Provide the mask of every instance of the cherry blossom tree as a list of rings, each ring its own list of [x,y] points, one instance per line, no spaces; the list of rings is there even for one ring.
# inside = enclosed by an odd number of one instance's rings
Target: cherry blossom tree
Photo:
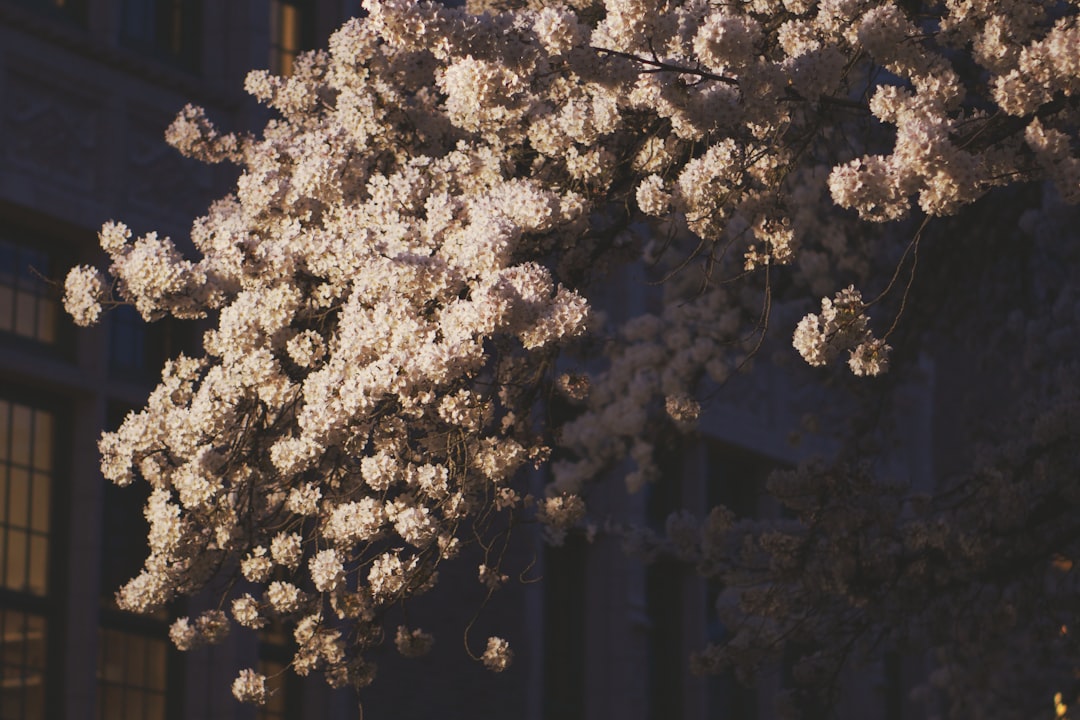
[[[1066,712],[1078,650],[1069,633],[1077,610],[1073,561],[1080,543],[1077,220],[1080,197],[1080,4],[1073,0],[750,0],[746,2],[609,0],[477,4],[466,9],[402,0],[365,0],[366,15],[335,32],[327,50],[303,55],[289,78],[252,71],[245,89],[277,112],[259,135],[221,134],[196,107],[185,107],[166,135],[185,156],[240,166],[238,186],[192,225],[194,257],[186,258],[169,239],[107,223],[99,234],[109,271],[79,266],[67,277],[65,305],[79,324],[92,324],[109,303],[132,303],[145,318],[209,318],[200,355],[171,359],[146,406],[100,440],[103,474],[117,484],[149,482],[149,554],[142,572],[116,595],[123,609],[153,612],[177,597],[224,586],[220,608],[173,624],[172,639],[184,649],[280,618],[296,629],[295,673],[321,672],[332,686],[362,687],[374,679],[368,652],[388,636],[407,657],[426,652],[433,638],[420,627],[382,628],[385,611],[430,589],[466,543],[481,543],[488,559],[468,570],[494,593],[505,580],[498,557],[511,527],[539,521],[552,543],[589,525],[589,487],[615,478],[631,492],[664,479],[655,457],[656,438],[693,432],[703,404],[722,398],[731,381],[776,357],[806,361],[786,369],[810,390],[830,456],[772,476],[768,489],[787,509],[782,519],[737,519],[728,508],[671,517],[666,535],[617,527],[645,554],[673,553],[725,587],[717,609],[732,634],[694,656],[698,670],[751,675],[782,657],[795,658],[793,708],[804,692],[828,697],[844,667],[889,648],[934,653],[934,674],[921,692],[957,717],[1013,717],[1020,709]],[[953,432],[967,466],[922,494],[887,473],[888,407],[922,368],[920,357],[941,348],[988,355],[980,372],[997,380],[985,412],[993,433]],[[628,265],[645,269],[648,312],[616,323],[594,297]],[[232,686],[238,699],[262,702],[268,679],[245,669]],[[508,642],[493,636],[475,657],[496,672],[512,661]],[[548,467],[552,482],[535,498],[522,480],[527,466]],[[971,409],[987,394],[972,386]]]

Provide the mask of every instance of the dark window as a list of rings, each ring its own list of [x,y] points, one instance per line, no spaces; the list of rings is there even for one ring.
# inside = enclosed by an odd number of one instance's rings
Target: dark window
[[[761,515],[760,501],[768,474],[777,466],[771,460],[743,449],[723,443],[713,442],[708,445],[707,508],[724,505],[738,518],[753,518]],[[740,683],[732,671],[711,677],[708,684],[708,717],[736,717],[751,720],[758,717],[758,699],[756,689]],[[710,581],[707,586],[706,609],[706,624],[709,642],[722,643],[729,638],[729,630],[717,619],[716,602],[723,588],[717,581]]]
[[[192,72],[199,72],[200,66],[202,23],[201,0],[122,0],[121,41],[126,46]]]
[[[110,331],[110,345],[109,362],[110,370],[123,374],[143,374],[146,369],[146,324],[133,306],[123,305],[109,313]]]
[[[713,442],[708,445],[708,463],[709,473],[707,495],[708,508],[724,504],[739,518],[753,518],[761,513],[760,503],[769,473],[777,467],[777,463],[750,451],[720,442]]]
[[[105,316],[109,325],[109,370],[112,375],[129,381],[154,382],[159,379],[162,367],[166,360],[174,359],[182,352],[190,352],[193,344],[195,324],[168,317],[147,324],[133,306],[123,305],[110,310]]]
[[[582,720],[585,716],[585,672],[586,540],[578,534],[572,534],[559,547],[549,546],[544,549],[544,706],[544,717],[550,720]]]
[[[270,72],[282,75],[291,75],[296,57],[299,53],[313,48],[315,43],[315,3],[311,0],[270,0]]]
[[[148,525],[143,516],[143,509],[149,494],[149,485],[144,482],[135,483],[127,487],[118,487],[105,480],[106,484],[104,495],[104,512],[101,575],[101,586],[102,598],[106,606],[115,608],[113,597],[116,591],[139,573],[149,552],[147,537]]]
[[[58,341],[59,308],[57,287],[47,280],[55,270],[49,254],[42,250],[32,248],[0,238],[0,330],[41,344],[51,345]]]
[[[648,648],[649,720],[661,720],[671,717],[681,717],[683,712],[683,685],[688,673],[683,634],[683,585],[686,571],[681,561],[671,556],[660,556],[646,566],[646,609],[649,619]],[[660,477],[646,486],[647,498],[647,515],[650,526],[659,533],[664,533],[668,516],[683,507],[683,458],[685,443],[679,438],[669,437],[657,444],[656,460],[660,469]]]

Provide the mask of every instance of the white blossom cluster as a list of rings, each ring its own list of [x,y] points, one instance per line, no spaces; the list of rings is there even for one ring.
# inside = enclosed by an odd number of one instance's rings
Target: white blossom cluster
[[[482,656],[483,665],[493,672],[502,672],[509,666],[513,658],[513,654],[509,644],[505,639],[493,636],[489,638],[484,652]]]
[[[64,299],[65,307],[77,325],[85,327],[96,323],[102,310],[101,302],[105,293],[100,272],[93,268],[86,266],[80,266],[73,269],[67,277],[65,284],[65,295]]]
[[[890,347],[881,340],[873,337],[868,327],[868,317],[864,314],[865,305],[859,292],[853,286],[837,293],[833,300],[823,298],[821,315],[809,314],[800,321],[794,333],[794,346],[806,362],[813,366],[825,365],[844,350],[850,350],[849,366],[855,375],[879,375],[887,369],[887,355]]]
[[[134,239],[122,223],[108,223],[99,234],[113,284],[92,267],[75,268],[66,282],[65,306],[80,325],[95,322],[110,291],[145,317],[211,318],[201,357],[170,360],[146,406],[101,440],[102,471],[113,483],[149,482],[149,554],[142,572],[117,593],[121,608],[148,612],[200,589],[221,572],[237,572],[255,588],[229,599],[232,620],[250,629],[281,618],[296,626],[295,672],[321,671],[333,686],[364,686],[374,675],[363,654],[380,640],[384,610],[436,585],[439,566],[470,540],[472,523],[494,512],[509,520],[527,509],[517,471],[556,452],[553,483],[535,511],[555,542],[584,523],[586,482],[627,457],[635,464],[626,482],[631,491],[658,477],[651,430],[658,416],[688,431],[702,412],[697,392],[748,365],[767,327],[774,277],[789,271],[797,288],[825,298],[794,330],[794,346],[810,366],[826,365],[846,350],[855,375],[877,375],[887,370],[890,346],[872,334],[861,292],[848,282],[881,259],[843,220],[821,219],[831,201],[865,222],[903,221],[916,205],[925,217],[951,216],[999,185],[1048,180],[1071,202],[1078,190],[1077,7],[1020,0],[951,0],[915,16],[890,0],[754,0],[739,6],[691,0],[652,4],[636,0],[585,0],[481,14],[414,0],[365,0],[366,18],[351,20],[331,37],[328,50],[301,55],[290,78],[252,72],[245,89],[277,113],[259,137],[221,134],[196,107],[185,108],[166,135],[177,150],[208,162],[233,161],[243,170],[234,191],[192,225],[193,259],[153,232]],[[559,350],[601,325],[585,300],[595,273],[628,258],[650,264],[665,283],[660,309],[623,322],[606,348],[607,365],[592,376],[555,370]],[[219,639],[231,621],[221,613],[175,624],[171,635],[181,648]],[[561,428],[535,427],[549,388],[579,409]],[[233,685],[236,697],[260,703],[266,696],[265,678],[245,670]],[[401,626],[393,640],[405,656],[430,648],[430,635]],[[480,660],[497,672],[513,657],[506,641],[492,637]],[[484,565],[479,580],[493,590],[504,581],[499,568]]]
[[[243,669],[233,683],[232,688],[233,695],[240,701],[261,705],[265,703],[267,698],[266,677],[250,669]]]

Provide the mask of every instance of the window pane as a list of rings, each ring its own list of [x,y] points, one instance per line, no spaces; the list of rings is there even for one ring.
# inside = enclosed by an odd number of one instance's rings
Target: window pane
[[[51,470],[52,464],[52,444],[53,426],[52,417],[49,413],[41,411],[34,412],[33,462],[34,469],[46,471]]]
[[[133,306],[123,305],[110,312],[110,369],[125,374],[134,372],[139,373],[147,370],[145,356],[147,325]]]
[[[46,538],[32,534],[29,538],[30,545],[29,570],[29,588],[31,592],[40,595],[45,595],[47,591],[47,580],[48,562],[47,553],[48,547]]]
[[[103,690],[101,708],[102,712],[100,717],[104,720],[126,720],[123,714],[124,704],[124,694],[123,689],[117,686],[106,686]]]
[[[32,427],[32,412],[30,408],[19,404],[12,404],[11,425],[10,458],[12,462],[24,466],[28,466],[30,461],[30,447]]]
[[[99,665],[100,676],[103,681],[111,683],[118,683],[123,681],[123,667],[122,663],[123,651],[123,636],[113,631],[103,631],[101,637],[101,661]]]
[[[147,699],[147,706],[145,716],[146,720],[165,720],[165,696],[162,694],[152,694]]]
[[[122,488],[102,479],[104,499],[102,533],[101,584],[102,600],[105,606],[115,607],[114,593],[119,587],[138,574],[148,553],[147,533],[149,528],[143,517],[143,509],[149,496],[150,486],[145,482]],[[122,407],[113,407],[111,413],[116,421],[109,425],[113,427],[119,424]]]
[[[15,301],[15,333],[27,337],[35,337],[36,323],[36,297],[30,292],[21,290],[16,292]]]
[[[299,21],[297,9],[293,5],[283,4],[281,8],[281,43],[282,49],[295,55],[299,48]]]
[[[45,669],[45,634],[46,622],[44,617],[33,615],[25,615],[28,641],[27,662],[32,668]]]
[[[29,489],[30,483],[28,471],[20,468],[12,467],[9,472],[9,494],[8,498],[9,506],[8,524],[12,526],[26,529],[29,525],[28,505],[30,494]]]
[[[10,243],[0,242],[0,284],[13,287],[15,285],[18,265],[18,253],[17,246]]]
[[[25,706],[26,710],[25,715],[26,718],[41,718],[45,717],[44,709],[45,699],[43,676],[39,674],[33,678],[28,680],[26,689]]]
[[[47,343],[53,343],[56,339],[56,317],[58,310],[58,304],[52,298],[40,298],[38,305],[38,319],[36,337],[39,341]]]
[[[28,549],[27,536],[23,531],[9,529],[7,533],[7,539],[5,573],[5,586],[10,589],[17,590],[26,590],[27,563],[26,558]]]
[[[10,404],[6,401],[0,398],[0,461],[6,461],[9,457],[8,451],[9,443],[10,417]],[[0,518],[2,518],[3,514],[0,514]]]
[[[47,533],[49,529],[49,514],[50,476],[44,473],[37,472],[33,476],[31,506],[31,529],[39,533]]]
[[[145,680],[144,673],[144,647],[147,642],[144,638],[134,635],[127,635],[126,668],[126,684],[142,686]]]
[[[10,285],[4,284],[0,286],[0,330],[11,332],[14,327],[14,289]]]
[[[167,648],[165,642],[158,640],[154,640],[147,643],[146,652],[146,682],[148,687],[164,690],[166,686],[166,660]]]
[[[126,688],[124,706],[125,710],[123,717],[127,720],[143,720],[143,711],[145,700],[145,694],[141,689]]]
[[[16,690],[14,691],[6,687],[9,681],[8,677],[5,675],[3,692],[0,695],[0,712],[3,718],[18,718],[22,717],[23,701],[23,694]],[[12,678],[10,681],[14,683],[19,683],[18,678]]]

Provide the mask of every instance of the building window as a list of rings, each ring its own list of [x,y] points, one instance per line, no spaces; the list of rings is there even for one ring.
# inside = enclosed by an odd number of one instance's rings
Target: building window
[[[561,546],[545,546],[544,551],[544,670],[543,717],[549,720],[582,720],[585,716],[586,649],[585,645],[586,629],[585,615],[587,574],[586,570],[587,544],[582,535],[570,535]]]
[[[648,648],[649,669],[648,718],[655,720],[683,715],[683,682],[688,673],[683,634],[684,601],[683,588],[686,569],[678,558],[662,554],[646,566],[646,611],[649,617]],[[669,515],[683,507],[684,456],[689,448],[685,440],[678,437],[668,437],[657,443],[656,461],[660,469],[660,478],[646,486],[647,518],[652,529],[663,535]]]
[[[59,314],[59,306],[55,289],[47,279],[54,270],[48,253],[0,239],[0,331],[45,344],[56,343]]]
[[[55,418],[52,412],[0,396],[0,604],[0,640],[3,666],[0,682],[0,716],[6,720],[27,720],[46,716],[45,680],[47,620],[43,613],[35,612],[49,589],[49,548],[54,461]]]
[[[270,71],[283,76],[292,74],[295,60],[299,53],[314,47],[315,3],[311,0],[270,0]]]
[[[50,525],[50,497],[52,484],[54,421],[52,414],[43,410],[0,398],[0,528],[3,551],[0,555],[0,580],[4,589],[42,597],[47,593],[48,559],[48,545]]]
[[[31,720],[46,717],[45,698],[46,621],[41,615],[9,609],[0,609],[0,637],[2,641],[2,678],[0,682],[0,716],[6,720]]]
[[[110,336],[109,363],[110,370],[126,376],[143,374],[147,369],[146,356],[146,324],[133,306],[121,305],[109,313],[109,332]]]
[[[104,627],[99,632],[99,655],[98,660],[99,696],[97,719],[102,720],[166,720],[166,706],[168,641],[156,633],[147,633]]]
[[[167,317],[147,324],[132,305],[120,305],[106,315],[109,326],[109,371],[113,376],[129,381],[155,382],[160,376],[161,369],[165,362],[184,352],[190,352],[194,344],[194,324]]]
[[[768,514],[762,500],[768,476],[777,467],[777,463],[747,450],[716,441],[707,445],[707,508],[724,505],[739,519],[757,518]],[[753,720],[758,717],[758,694],[756,688],[747,686],[740,682],[732,670],[721,675],[709,677],[707,695],[708,717],[735,717]],[[706,585],[705,622],[709,643],[722,643],[730,638],[730,630],[720,622],[716,612],[716,602],[724,588],[717,580],[711,580]]]
[[[200,66],[202,23],[201,0],[124,0],[122,5],[121,38],[123,45],[158,58],[168,63],[192,72],[199,72]]]
[[[147,537],[148,525],[143,516],[143,509],[149,496],[149,485],[141,482],[122,488],[103,480],[106,484],[104,490],[104,506],[101,571],[101,600],[107,606],[116,610],[114,595],[119,588],[139,573],[149,552]],[[110,414],[123,418],[121,411],[111,407]],[[109,425],[114,428],[119,426],[119,421]]]

